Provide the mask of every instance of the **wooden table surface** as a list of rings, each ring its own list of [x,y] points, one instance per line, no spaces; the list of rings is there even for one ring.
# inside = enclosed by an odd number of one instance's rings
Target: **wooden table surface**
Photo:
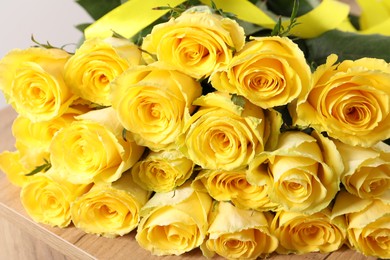
[[[63,229],[50,227],[45,225],[37,224],[30,219],[22,207],[19,197],[20,188],[16,187],[9,183],[4,173],[0,172],[0,259],[10,259],[14,260],[23,259],[27,259],[31,260],[38,259],[161,259],[166,260],[177,259],[194,259],[203,258],[199,248],[179,257],[175,256],[157,257],[153,257],[150,253],[139,246],[135,240],[133,232],[125,236],[112,239],[100,237],[88,234],[72,226]],[[269,259],[281,260],[300,259],[314,259],[341,260],[352,259],[357,260],[370,259],[376,259],[371,257],[365,257],[361,254],[344,247],[338,251],[328,254],[312,253],[299,256],[297,255],[272,255]],[[10,106],[0,110],[0,152],[14,149],[14,139],[11,132],[11,127],[16,114]],[[219,256],[212,259],[221,259]]]

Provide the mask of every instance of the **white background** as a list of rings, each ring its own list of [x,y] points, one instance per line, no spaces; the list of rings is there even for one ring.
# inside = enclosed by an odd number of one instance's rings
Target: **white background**
[[[35,44],[31,40],[31,34],[39,42],[43,43],[50,42],[52,45],[61,47],[66,44],[77,44],[82,37],[82,33],[74,27],[79,24],[92,22],[92,18],[86,13],[84,9],[73,0],[2,0],[0,11],[0,58],[4,57],[10,50],[15,48],[24,49]],[[0,109],[7,105],[3,95],[0,90]]]

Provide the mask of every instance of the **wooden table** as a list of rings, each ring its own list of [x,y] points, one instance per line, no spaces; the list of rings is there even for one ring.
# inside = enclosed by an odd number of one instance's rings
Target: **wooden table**
[[[20,188],[16,187],[9,183],[4,173],[0,172],[0,259],[24,260],[45,259],[113,259],[117,260],[122,259],[156,259],[169,260],[194,259],[203,258],[199,248],[191,252],[181,256],[154,257],[147,251],[139,247],[134,237],[134,232],[122,237],[110,239],[88,234],[72,226],[64,229],[54,228],[48,226],[35,223],[28,217],[21,204],[19,197]],[[369,259],[376,259],[372,257],[368,258],[343,246],[339,251],[329,254],[312,253],[301,256],[293,255],[273,255],[270,259],[274,260],[311,259],[343,260],[350,259],[358,260]],[[14,149],[14,139],[11,132],[11,127],[16,114],[11,107],[0,110],[0,152]],[[219,256],[213,259],[221,259]]]

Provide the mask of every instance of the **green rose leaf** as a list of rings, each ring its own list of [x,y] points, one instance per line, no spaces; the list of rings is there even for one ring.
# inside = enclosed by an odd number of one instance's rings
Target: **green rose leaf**
[[[77,3],[84,8],[89,15],[95,20],[97,20],[107,13],[112,10],[116,7],[122,4],[122,0],[106,0],[102,1],[90,0],[76,0],[76,4]]]
[[[82,23],[84,24],[79,24],[75,26],[79,31],[84,32],[84,31],[87,27],[91,25],[90,23]]]
[[[273,0],[271,1],[267,1],[267,6],[269,10],[270,11],[277,15],[288,17],[292,14],[294,7],[294,1],[288,0]],[[299,9],[297,13],[297,17],[302,15],[310,11],[321,3],[317,0],[299,0]]]
[[[364,35],[350,32],[344,32],[337,30],[331,30],[316,38],[305,40],[305,50],[307,59],[309,63],[314,63],[315,65],[319,65],[325,63],[327,56],[333,53],[337,54],[339,57],[339,61],[345,60],[347,59],[354,60],[365,57],[369,57],[383,59],[390,63],[390,37],[377,34]]]

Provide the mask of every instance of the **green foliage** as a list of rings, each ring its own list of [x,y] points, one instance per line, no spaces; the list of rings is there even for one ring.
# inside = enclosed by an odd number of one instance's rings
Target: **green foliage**
[[[297,11],[296,16],[300,16],[310,11],[320,3],[320,1],[316,0],[300,0],[296,1],[286,0],[274,0],[270,1],[266,1],[266,5],[268,10],[278,15],[286,17],[290,17],[290,16],[293,12],[293,10],[297,3],[294,2],[298,2],[299,6],[299,9],[295,11]]]
[[[295,26],[299,24],[298,22],[297,24],[297,17],[299,9],[299,0],[294,0],[290,18],[290,22],[286,29],[282,24],[282,20],[280,16],[279,18],[271,33],[272,36],[280,36],[282,37],[289,36],[291,29]]]
[[[122,4],[122,0],[102,0],[98,1],[94,0],[76,0],[76,4],[77,3],[95,20],[97,20],[110,11],[119,6]]]
[[[317,65],[325,63],[327,56],[333,53],[339,55],[339,61],[345,60],[347,59],[354,60],[365,57],[369,57],[383,59],[390,63],[390,37],[376,34],[365,35],[349,32],[344,32],[337,30],[331,30],[319,36],[320,37],[305,40],[303,48],[308,62]]]
[[[232,94],[231,97],[232,102],[236,105],[242,108],[246,107],[245,106],[246,101],[244,97],[236,94]]]
[[[189,0],[175,7],[173,7],[168,5],[164,6],[158,6],[153,10],[168,10],[168,14],[165,15],[158,19],[154,22],[139,32],[134,36],[132,37],[132,41],[138,45],[142,44],[143,37],[150,33],[154,26],[161,23],[168,21],[171,17],[175,18],[179,16],[188,9],[195,6],[202,5],[201,1],[195,0]],[[211,10],[220,15],[224,17],[227,17],[232,19],[236,18],[234,14],[228,12],[224,12],[223,10],[218,8],[212,0],[211,3]]]
[[[48,160],[44,159],[44,163],[43,164],[38,166],[33,170],[25,175],[26,176],[31,176],[36,174],[40,172],[46,172],[51,168],[51,164]]]
[[[37,45],[35,46],[37,46],[47,49],[51,49],[56,48],[58,47],[54,46],[48,41],[45,43],[41,43],[36,40],[32,34],[31,37],[31,41]]]
[[[122,138],[126,143],[127,141],[127,136],[126,138],[127,134],[127,129],[123,128],[122,133]]]
[[[168,10],[169,12],[169,17],[175,17],[175,18],[179,16],[189,8],[201,4],[201,2],[197,0],[189,0],[175,7],[173,7],[169,5],[165,6],[158,6],[153,10]]]
[[[37,45],[33,45],[33,47],[39,47],[47,49],[60,49],[66,51],[65,48],[68,46],[73,44],[68,44],[60,46],[56,46],[52,45],[49,41],[46,41],[46,43],[42,43],[36,40],[32,34],[31,37],[31,41]],[[67,51],[68,53],[72,54],[71,52]]]
[[[223,11],[223,10],[218,8],[214,2],[214,1],[211,0],[211,7],[214,11],[216,13],[222,16],[223,17],[233,19],[237,18],[236,17],[236,15],[232,13]]]
[[[193,0],[189,0],[175,7],[169,6],[171,5],[163,6],[158,6],[153,10],[168,10],[169,12],[169,16],[171,17],[175,17],[175,18],[179,16],[188,9],[195,6],[201,5],[203,4],[199,1]],[[218,8],[216,4],[211,0],[211,5],[210,7],[212,11],[224,17],[234,19],[236,18],[236,15],[232,13],[223,11],[222,9]]]
[[[84,32],[84,31],[87,27],[91,25],[91,23],[84,23],[76,25],[76,29],[77,29],[82,32]]]
[[[334,53],[338,55],[340,60],[368,57],[380,58],[390,62],[390,37],[379,35],[364,35],[333,30],[325,33],[316,38],[308,39],[303,39],[293,38],[304,52],[308,62],[313,68],[325,62],[326,58],[329,54]],[[240,24],[245,29],[247,36],[263,36],[274,35],[290,37],[290,29],[297,25],[297,17],[307,13],[320,4],[321,0],[274,0],[270,1],[258,0],[251,0],[249,1],[264,11],[277,21],[275,27],[271,30],[252,24],[238,20],[234,14],[224,12],[211,0],[211,9],[215,12],[226,17],[237,19]],[[161,10],[170,10],[167,14],[157,20],[142,30],[130,40],[141,46],[144,35],[145,36],[150,33],[153,27],[157,24],[168,21],[172,17],[176,17],[189,8],[203,4],[198,0],[189,0],[175,7],[167,6],[160,6],[155,8]],[[92,18],[96,20],[113,9],[127,1],[125,0],[106,0],[102,1],[88,0],[76,0],[76,2],[90,14]],[[351,23],[359,30],[359,17],[350,15]],[[82,31],[90,24],[81,24],[76,27]],[[289,25],[285,28],[281,23],[286,20],[290,20]],[[50,43],[44,44],[38,43],[39,46],[52,48]]]
[[[186,11],[186,9],[184,5],[180,5],[176,7],[173,7],[169,5],[167,6],[158,6],[152,9],[155,10],[168,10],[171,17],[179,17],[182,13]]]

